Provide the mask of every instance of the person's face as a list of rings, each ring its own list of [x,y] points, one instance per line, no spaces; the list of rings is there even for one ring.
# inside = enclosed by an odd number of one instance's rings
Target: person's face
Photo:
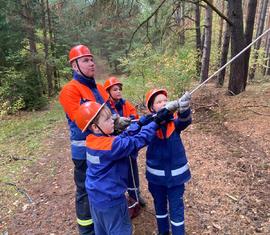
[[[88,77],[94,77],[95,73],[95,64],[92,56],[84,56],[86,57],[82,57],[78,59],[77,59],[79,67],[83,74],[87,76]],[[78,73],[82,75],[79,70],[77,66],[76,62],[73,62],[72,66],[74,70]]]
[[[153,105],[152,107],[155,112],[157,112],[161,109],[164,108],[168,100],[166,96],[164,94],[160,94],[156,96],[154,100]]]
[[[114,131],[114,120],[113,122],[111,111],[108,109],[103,109],[101,111],[99,119],[97,123],[98,125],[104,133],[105,134],[109,135],[113,133]]]
[[[119,100],[123,97],[122,96],[121,90],[122,92],[122,86],[120,85],[113,85],[110,89],[109,91],[111,96],[114,100]]]

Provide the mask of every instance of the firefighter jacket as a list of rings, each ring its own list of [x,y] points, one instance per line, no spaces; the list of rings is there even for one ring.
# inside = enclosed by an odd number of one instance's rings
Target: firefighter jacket
[[[121,203],[126,199],[124,195],[127,189],[127,185],[129,164],[129,156],[138,151],[152,140],[158,127],[158,125],[154,122],[152,122],[140,129],[139,125],[134,123],[130,125],[132,126],[136,125],[138,131],[135,131],[132,127],[132,134],[127,130],[117,136],[105,136],[101,134],[89,134],[86,139],[87,163],[88,166],[86,180],[86,187],[90,202],[94,206],[100,208],[107,208]]]
[[[81,160],[85,160],[86,158],[85,140],[90,131],[86,131],[83,133],[77,126],[74,121],[76,112],[82,103],[89,101],[95,101],[101,104],[107,101],[108,95],[102,85],[96,84],[94,79],[88,79],[74,72],[73,79],[64,86],[61,91],[59,97],[59,101],[63,108],[66,114],[67,119],[70,130],[71,150],[73,160],[74,159]]]
[[[122,117],[129,117],[132,119],[138,119],[139,117],[137,113],[136,108],[128,101],[124,99],[120,99],[119,101],[115,102],[111,99],[110,98],[107,102],[108,106],[111,109],[112,113],[117,113]]]
[[[179,116],[157,130],[156,135],[149,145],[147,149],[146,156],[146,177],[148,181],[157,185],[161,185],[165,186],[170,187],[183,184],[189,180],[191,176],[184,147],[180,135],[181,131],[185,129],[191,122],[191,113],[190,109]]]

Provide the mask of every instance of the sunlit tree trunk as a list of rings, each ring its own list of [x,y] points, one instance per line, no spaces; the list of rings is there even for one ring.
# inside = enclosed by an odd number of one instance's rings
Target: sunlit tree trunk
[[[221,53],[220,66],[218,67],[221,67],[227,63],[227,60],[229,48],[231,33],[231,26],[226,22],[223,36],[223,40]],[[226,68],[219,73],[217,77],[216,84],[217,87],[221,87],[224,85],[224,81],[226,72]],[[228,3],[227,5],[227,15],[228,13]]]
[[[47,82],[47,87],[48,97],[51,97],[53,92],[52,77],[50,66],[48,61],[49,59],[49,53],[48,38],[47,34],[48,30],[47,31],[46,17],[46,13],[44,0],[41,0],[41,14],[43,33],[43,40],[45,59],[45,67]]]
[[[200,82],[202,82],[206,80],[208,76],[209,70],[210,58],[211,46],[212,28],[212,10],[209,5],[206,9],[205,22],[205,36],[203,50],[202,58],[202,62],[200,78]]]
[[[263,0],[260,11],[259,16],[259,21],[257,30],[256,34],[256,38],[262,34],[264,29],[265,20],[267,7],[269,0]],[[250,80],[253,80],[255,75],[256,69],[256,65],[258,57],[258,51],[260,48],[261,43],[261,39],[260,39],[255,43],[254,48],[254,63],[251,68],[250,70],[249,77]]]
[[[257,0],[249,0],[247,8],[246,24],[245,33],[245,41],[246,45],[250,44],[252,40],[253,35],[255,18],[257,5]],[[244,54],[244,64],[245,62],[244,69],[244,79],[245,83],[247,81],[249,65],[250,53],[251,48],[249,48]],[[246,87],[246,84],[245,85]]]
[[[201,36],[200,19],[200,7],[198,1],[195,6],[195,18],[196,36],[196,44],[197,53],[197,58],[196,69],[198,77],[200,75],[201,65],[201,43]]]

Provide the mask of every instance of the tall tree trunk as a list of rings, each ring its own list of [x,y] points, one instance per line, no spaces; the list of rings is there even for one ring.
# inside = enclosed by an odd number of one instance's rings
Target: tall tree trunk
[[[218,44],[218,48],[221,48],[222,40],[223,28],[223,24],[224,20],[221,16],[220,19],[220,21],[219,22],[220,26],[219,30],[218,41],[217,46]],[[224,11],[225,1],[221,1],[221,12],[224,13]]]
[[[233,57],[241,51],[245,46],[245,42],[243,26],[242,0],[228,0],[229,13],[229,17],[233,24],[231,28],[231,57]],[[244,55],[242,54],[235,60],[231,63],[230,70],[230,77],[228,86],[228,90],[231,94],[236,95],[244,91],[246,82],[244,79]]]
[[[224,32],[223,38],[222,49],[221,54],[220,67],[224,66],[227,62],[227,59],[229,48],[231,33],[231,26],[226,21]],[[221,87],[224,85],[224,81],[226,72],[226,68],[224,68],[218,75],[217,77],[216,84],[217,87]],[[227,16],[228,14],[228,5],[227,3]]]
[[[264,68],[263,69],[263,73],[266,77],[266,75],[270,75],[270,33],[268,33],[266,38],[265,45],[265,55],[266,59]],[[268,14],[268,21],[267,28],[270,28],[270,14]]]
[[[47,82],[47,87],[48,97],[51,97],[53,92],[52,78],[50,66],[48,62],[49,58],[49,51],[47,34],[48,30],[47,31],[46,17],[46,13],[44,0],[41,0],[41,16],[42,20],[43,36],[43,40],[45,59],[45,66]]]
[[[260,11],[259,16],[259,22],[256,34],[256,38],[262,34],[263,33],[265,20],[267,7],[269,0],[263,0]],[[255,75],[256,69],[256,65],[258,57],[258,51],[260,48],[261,43],[261,39],[260,39],[255,43],[254,48],[254,63],[251,68],[250,70],[249,77],[250,80],[253,80]]]
[[[253,35],[255,18],[257,5],[257,0],[249,0],[247,8],[246,24],[245,33],[245,42],[246,46],[251,43]],[[251,47],[244,53],[244,61],[245,65],[244,66],[244,77],[245,83],[247,80],[249,67],[249,63]],[[245,85],[246,87],[246,84]]]
[[[211,45],[212,29],[212,8],[209,6],[208,5],[206,9],[205,24],[205,36],[203,52],[202,59],[202,64],[200,78],[200,82],[202,82],[206,80],[208,76],[210,60]],[[211,2],[212,4],[212,1]]]
[[[196,40],[197,58],[196,69],[198,77],[200,75],[201,65],[201,43],[201,36],[200,19],[200,7],[198,1],[195,6],[195,17],[196,35]]]
[[[22,10],[21,15],[22,13],[22,20],[24,21],[25,25],[24,29],[26,33],[26,36],[29,42],[29,48],[31,55],[31,61],[34,74],[36,80],[37,88],[37,94],[38,96],[42,96],[42,84],[40,71],[38,66],[37,55],[36,41],[35,30],[35,25],[34,18],[32,12],[33,7],[31,4],[32,2],[28,0],[20,0],[20,2]]]
[[[51,13],[49,4],[49,0],[46,0],[46,8],[48,20],[49,40],[50,38],[49,42],[51,53],[53,58],[56,58],[55,47],[55,42],[53,34],[53,30],[51,17]],[[54,92],[58,91],[60,87],[60,83],[59,85],[57,70],[55,65],[54,64],[51,68],[53,76],[54,86],[53,88]]]
[[[218,35],[217,50],[219,51],[217,59],[215,63],[215,69],[213,70],[217,71],[219,67],[221,58],[221,56],[222,50],[221,52],[222,44],[223,27],[223,22],[224,20],[221,16],[219,20],[219,26],[220,24],[219,29]],[[221,6],[221,10],[220,10],[223,15],[224,13],[224,8],[225,2],[223,1],[220,2]],[[212,79],[216,81],[218,76],[217,75]],[[215,38],[214,36],[213,38]],[[218,85],[218,82],[217,83]]]
[[[185,23],[184,9],[185,5],[184,2],[181,2],[177,4],[177,8],[175,12],[175,20],[178,27],[178,33],[179,45],[184,45],[185,41],[185,27],[184,29]]]
[[[185,29],[184,31],[185,27],[185,2],[180,2],[181,9],[180,10],[180,17],[181,15],[180,21],[180,25],[182,29],[181,31],[180,29],[179,36],[179,43],[180,45],[184,45],[185,41]]]

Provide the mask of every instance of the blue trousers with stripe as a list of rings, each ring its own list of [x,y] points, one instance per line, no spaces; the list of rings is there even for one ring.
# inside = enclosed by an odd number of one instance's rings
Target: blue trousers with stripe
[[[132,226],[128,213],[128,208],[126,200],[122,200],[124,201],[122,203],[109,208],[100,208],[96,207],[91,204],[90,203],[91,212],[94,222],[95,235],[131,235],[132,233]]]
[[[88,199],[88,195],[86,191],[85,185],[86,175],[87,165],[86,160],[77,160],[73,159],[74,165],[74,179],[76,186],[76,201],[75,199],[76,209],[77,221],[80,235],[93,235],[94,233],[94,227],[90,211],[90,208]]]
[[[156,213],[156,219],[159,233],[162,234],[169,232],[170,228],[169,223],[170,218],[170,222],[173,235],[181,235],[185,234],[184,215],[184,207],[183,196],[185,188],[184,184],[182,185],[176,186],[169,188],[165,186],[159,185],[154,184],[149,182],[148,185],[149,190],[154,200],[154,204]],[[168,211],[168,203],[169,205],[169,214]]]

